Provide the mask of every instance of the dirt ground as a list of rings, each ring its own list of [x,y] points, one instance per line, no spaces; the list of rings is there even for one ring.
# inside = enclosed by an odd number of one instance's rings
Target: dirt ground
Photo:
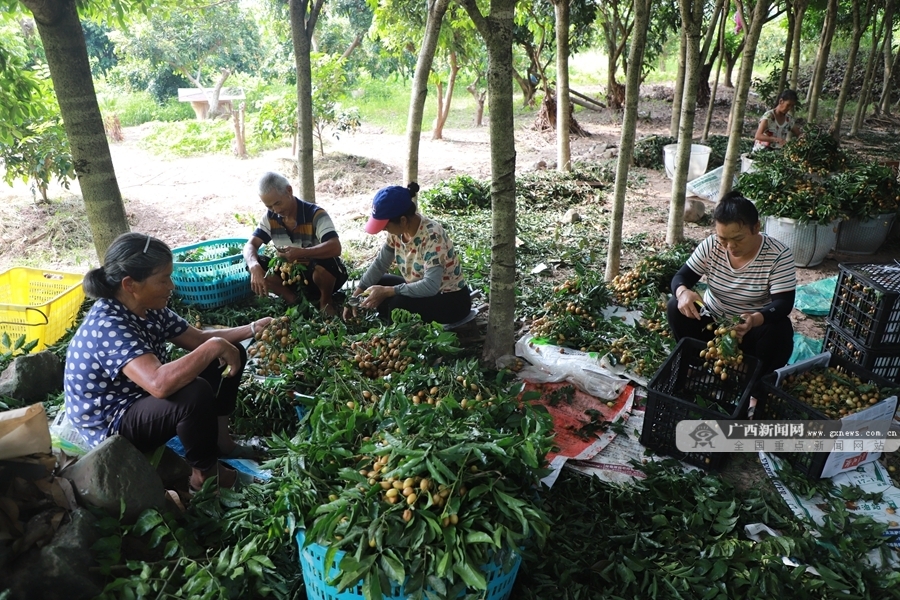
[[[284,148],[245,160],[223,155],[173,159],[150,154],[139,145],[149,126],[126,128],[124,141],[111,144],[113,161],[132,229],[159,237],[175,247],[207,239],[226,237],[247,238],[262,210],[255,189],[257,178],[266,170],[279,170],[291,177],[291,148]],[[374,240],[361,230],[374,191],[383,185],[402,184],[405,138],[365,125],[358,132],[327,141],[325,157],[316,156],[317,202],[329,211],[345,244],[365,249],[374,247]],[[77,182],[73,182],[69,191],[53,185],[50,205],[35,204],[28,186],[0,187],[0,269],[22,264],[87,271],[97,260],[84,242],[90,238],[83,215]],[[482,178],[490,177],[490,156],[488,128],[446,129],[443,140],[432,140],[427,132],[421,142],[419,183],[425,188],[439,180],[465,173]],[[648,243],[660,243],[664,238],[672,184],[662,172],[638,168],[644,184],[629,193],[623,237],[646,231]],[[603,149],[618,147],[621,115],[612,111],[579,111],[575,116],[591,136],[571,138],[573,160],[600,160]],[[556,155],[555,136],[534,131],[530,118],[516,124],[517,171],[531,170],[540,160],[553,167]],[[671,90],[660,85],[643,90],[637,135],[667,134],[671,111]],[[864,257],[831,256],[816,269],[797,269],[800,282],[809,282],[836,274],[839,262],[883,262],[900,256],[900,246],[891,246],[878,254]],[[718,95],[711,132],[723,134],[732,90],[722,89]],[[822,337],[822,321],[809,319],[795,310],[797,330],[813,337]],[[685,234],[698,240],[712,231],[709,226],[686,225]],[[698,111],[696,133],[700,130],[705,111]],[[745,132],[755,127],[755,117],[748,116]]]

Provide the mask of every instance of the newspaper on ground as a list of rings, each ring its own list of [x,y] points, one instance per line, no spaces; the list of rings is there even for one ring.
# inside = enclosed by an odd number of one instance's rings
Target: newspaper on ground
[[[571,459],[584,460],[591,458],[606,447],[617,437],[616,428],[609,424],[621,422],[631,409],[634,397],[632,385],[627,386],[615,400],[604,401],[583,392],[566,383],[526,383],[524,391],[534,391],[540,393],[541,397],[533,402],[543,404],[553,418],[555,438],[554,440],[555,450],[550,452],[547,457],[552,472],[541,481],[551,488],[566,462]]]
[[[893,548],[900,548],[900,516],[896,513],[900,505],[900,489],[895,487],[886,469],[877,461],[858,466],[855,470],[834,475],[830,480],[837,490],[845,486],[857,487],[868,494],[881,494],[881,501],[863,500],[845,503],[849,511],[859,516],[869,517],[875,521],[889,526],[884,536],[893,538],[887,545]],[[791,511],[800,519],[822,524],[826,513],[822,507],[827,505],[822,497],[817,495],[807,499],[792,491],[778,475],[781,463],[777,456],[760,452],[759,457],[765,471]]]
[[[569,461],[566,466],[582,473],[595,476],[601,480],[609,483],[622,484],[630,483],[637,479],[643,479],[647,476],[639,469],[634,466],[634,462],[641,463],[652,458],[644,455],[645,449],[639,442],[640,434],[643,426],[645,411],[635,409],[630,414],[625,416],[625,434],[619,435],[600,452],[588,459]]]

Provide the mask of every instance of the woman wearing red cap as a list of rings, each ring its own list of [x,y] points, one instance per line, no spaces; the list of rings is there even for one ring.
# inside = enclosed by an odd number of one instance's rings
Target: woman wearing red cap
[[[414,198],[420,187],[413,181],[407,187],[391,186],[380,189],[374,197],[372,215],[365,227],[367,233],[374,234],[384,230],[389,234],[376,259],[368,268],[353,293],[354,298],[368,291],[367,296],[359,305],[364,308],[377,309],[382,318],[389,319],[393,309],[398,308],[419,314],[427,322],[451,323],[463,319],[471,309],[471,299],[458,256],[450,239],[440,224],[418,213]],[[386,274],[395,262],[402,276]],[[348,306],[343,310],[345,319],[355,312],[355,308]]]

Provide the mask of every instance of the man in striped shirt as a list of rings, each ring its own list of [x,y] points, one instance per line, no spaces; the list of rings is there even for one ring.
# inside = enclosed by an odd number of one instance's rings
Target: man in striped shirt
[[[296,198],[287,179],[279,173],[266,172],[259,181],[259,197],[267,209],[244,249],[243,253],[251,278],[251,286],[256,295],[266,295],[270,290],[292,304],[296,302],[298,291],[284,285],[278,273],[266,276],[268,259],[258,256],[258,249],[264,244],[272,242],[279,257],[289,262],[301,262],[307,266],[307,276],[302,285],[298,285],[312,302],[318,299],[320,310],[330,315],[336,314],[332,295],[346,282],[348,276],[346,268],[340,258],[342,246],[332,221],[324,209],[316,205]]]
[[[760,232],[759,216],[754,204],[736,192],[731,192],[720,200],[714,212],[715,234],[703,240],[672,280],[673,295],[667,306],[668,321],[676,340],[687,337],[711,341],[715,332],[706,327],[716,320],[740,315],[742,322],[735,328],[743,352],[760,359],[763,375],[787,364],[793,349],[793,330],[789,315],[795,302],[796,274],[792,252],[786,245]],[[705,276],[708,287],[702,299],[703,315],[699,303],[702,297],[692,289]]]

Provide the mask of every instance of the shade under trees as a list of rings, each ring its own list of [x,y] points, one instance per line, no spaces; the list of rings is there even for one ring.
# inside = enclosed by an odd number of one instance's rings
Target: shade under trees
[[[92,79],[86,45],[75,0],[21,0],[33,16],[40,35],[72,155],[74,168],[82,193],[95,249],[99,258],[104,256],[107,248],[118,235],[129,230],[121,194],[116,178],[108,143]],[[5,0],[5,8],[12,9],[11,1]]]

